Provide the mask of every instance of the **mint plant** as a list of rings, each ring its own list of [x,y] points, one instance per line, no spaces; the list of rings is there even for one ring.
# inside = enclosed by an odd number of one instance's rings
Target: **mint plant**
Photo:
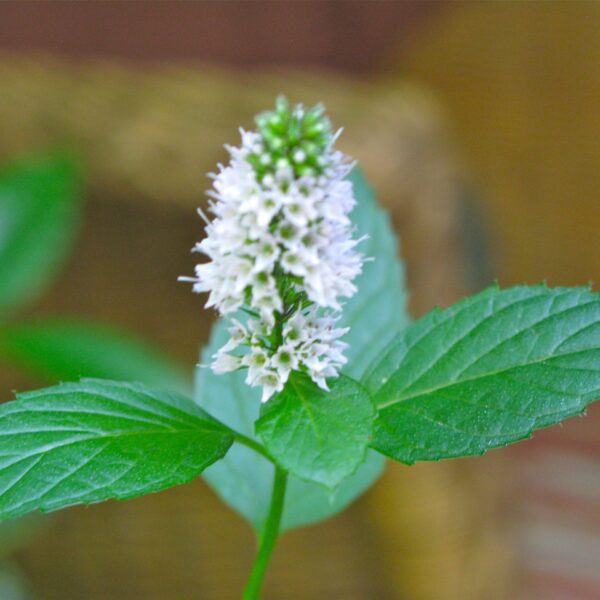
[[[331,517],[376,481],[386,456],[405,464],[481,454],[531,436],[534,431],[581,413],[600,393],[600,296],[587,288],[552,288],[542,285],[501,289],[495,286],[445,309],[437,309],[411,324],[407,316],[403,273],[389,222],[354,163],[333,148],[337,137],[320,106],[308,110],[279,99],[274,110],[258,115],[256,132],[242,132],[242,146],[228,149],[232,160],[215,175],[209,217],[202,213],[207,235],[195,248],[205,257],[189,280],[221,315],[197,372],[194,399],[152,385],[99,379],[84,379],[22,394],[0,407],[0,518],[7,519],[35,510],[49,511],[79,503],[132,498],[190,481],[202,473],[219,495],[253,525],[258,535],[258,552],[242,597],[246,600],[259,599],[268,563],[281,531]]]

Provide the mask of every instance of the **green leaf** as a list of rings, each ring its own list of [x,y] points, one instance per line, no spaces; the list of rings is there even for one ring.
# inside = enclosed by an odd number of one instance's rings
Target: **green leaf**
[[[354,169],[350,176],[358,203],[350,216],[357,229],[357,236],[368,234],[370,238],[360,245],[361,251],[375,260],[365,263],[363,272],[356,280],[358,293],[346,303],[341,326],[351,326],[351,331],[343,338],[351,345],[346,354],[349,359],[343,373],[359,380],[368,364],[369,357],[375,357],[408,323],[406,308],[407,295],[404,286],[403,267],[397,256],[397,244],[387,213],[379,207],[371,189],[358,169]],[[273,468],[269,462],[248,448],[235,444],[224,459],[207,469],[203,476],[224,501],[241,514],[259,530],[262,525],[269,505]],[[384,459],[378,452],[369,451],[366,460],[353,475],[341,483],[334,495],[321,485],[304,482],[293,476],[289,478],[282,524],[282,529],[290,529],[323,520],[341,511],[372,485],[383,471]],[[254,437],[254,423],[259,418],[260,402],[260,390],[245,385],[243,372],[217,376],[205,367],[197,369],[196,396],[198,403],[223,422],[250,437]],[[200,362],[208,365],[212,355],[227,339],[226,322],[219,320],[214,327],[209,345],[203,350]]]
[[[386,455],[406,463],[480,454],[487,450],[529,437],[535,429],[552,425],[568,417],[581,413],[588,404],[600,396],[600,295],[584,288],[555,288],[522,286],[504,290],[494,287],[444,310],[436,310],[418,321],[399,336],[376,363],[365,379],[366,386],[372,393],[379,410],[373,447]]]
[[[35,510],[49,511],[80,503],[94,503],[111,498],[129,499],[190,481],[209,465],[223,457],[234,440],[232,434],[191,401],[180,396],[152,390],[142,385],[100,380],[83,380],[18,395],[17,400],[0,405],[0,519],[10,518]]]
[[[6,561],[0,562],[0,597],[3,600],[32,600],[34,596],[23,574],[16,564]]]
[[[78,178],[74,164],[64,157],[50,157],[12,166],[0,173],[0,313],[5,313],[35,299],[53,280],[60,265],[68,253],[73,241],[79,214]]]
[[[332,489],[336,488],[343,480],[352,475],[364,460],[372,433],[375,410],[370,398],[364,389],[352,379],[342,376],[329,382],[330,392],[322,390],[306,375],[293,374],[283,390],[263,406],[260,419],[256,423],[256,430],[271,455],[281,467],[303,480],[318,483]]]
[[[133,335],[116,329],[84,321],[69,319],[42,319],[23,323],[11,324],[0,328],[0,356],[53,381],[77,380],[83,377],[112,379],[126,381],[136,381],[188,394],[191,386],[181,368],[164,355]]]
[[[398,242],[386,211],[379,207],[374,192],[365,179],[361,170],[355,168],[349,175],[358,203],[351,215],[353,223],[357,226],[357,237],[368,235],[368,239],[359,246],[361,253],[375,260],[365,263],[363,274],[355,281],[359,291],[346,302],[340,322],[341,327],[350,327],[350,331],[343,339],[350,346],[346,352],[348,363],[342,372],[358,381],[362,378],[367,367],[410,322],[407,308],[408,296],[405,286],[403,265],[398,256]]]

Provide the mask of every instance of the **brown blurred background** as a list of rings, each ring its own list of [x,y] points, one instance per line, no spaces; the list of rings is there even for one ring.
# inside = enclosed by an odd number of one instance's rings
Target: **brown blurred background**
[[[88,161],[89,199],[79,249],[59,283],[35,312],[80,314],[123,325],[155,341],[191,366],[210,326],[199,299],[173,282],[178,274],[191,271],[189,249],[201,233],[193,212],[207,184],[202,175],[223,158],[222,143],[235,141],[237,125],[245,125],[281,91],[304,103],[324,100],[336,124],[344,125],[343,147],[360,161],[394,218],[407,264],[412,312],[417,316],[437,304],[446,304],[496,278],[504,285],[545,279],[552,284],[599,282],[600,74],[600,4],[593,2],[317,2],[25,2],[0,4],[0,159],[65,143],[76,146]],[[421,599],[600,598],[599,410],[506,452],[475,459],[406,468],[391,466],[376,487],[348,511],[327,524],[290,533],[281,541],[268,582],[265,598]],[[253,550],[251,532],[201,482],[133,502],[61,512],[18,557],[40,599],[230,599],[241,587]],[[36,385],[24,373],[2,373],[4,390]]]

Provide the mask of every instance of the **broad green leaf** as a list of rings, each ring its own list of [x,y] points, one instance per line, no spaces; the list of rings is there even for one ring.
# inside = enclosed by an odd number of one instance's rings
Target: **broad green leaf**
[[[191,386],[181,368],[148,344],[134,336],[117,329],[79,320],[47,319],[0,326],[0,356],[53,381],[77,380],[83,377],[111,379],[125,381],[137,381],[175,391],[188,393]]]
[[[283,390],[263,406],[260,419],[256,423],[256,430],[270,454],[281,467],[303,480],[318,483],[332,489],[337,487],[343,480],[352,475],[364,460],[373,429],[374,407],[368,394],[360,385],[344,375],[330,382],[330,392],[322,390],[305,375],[293,374]]]
[[[535,429],[552,425],[568,417],[581,413],[589,403],[600,397],[600,295],[585,288],[549,288],[541,286],[525,286],[502,290],[494,287],[444,310],[436,310],[418,321],[399,336],[370,370],[364,381],[380,410],[372,446],[384,454],[406,463],[480,454],[487,450],[529,437]]]
[[[0,173],[0,313],[5,313],[34,299],[51,283],[59,267],[70,249],[76,230],[79,214],[78,179],[73,163],[64,157],[54,157],[16,164]]]
[[[365,263],[363,273],[356,280],[358,292],[345,306],[342,324],[350,326],[351,330],[344,338],[351,346],[346,353],[349,361],[343,372],[355,379],[360,379],[371,357],[376,356],[394,336],[407,326],[406,295],[402,265],[397,256],[397,241],[393,233],[387,213],[379,207],[373,193],[359,170],[355,169],[351,174],[358,203],[350,216],[357,229],[357,236],[368,234],[370,238],[360,245],[361,252],[375,260]],[[207,469],[203,476],[223,500],[240,513],[259,530],[263,522],[269,505],[273,469],[271,464],[248,448],[235,445],[224,459]],[[370,450],[365,462],[356,473],[341,483],[333,496],[322,485],[304,482],[293,476],[289,477],[282,528],[289,529],[325,519],[341,511],[373,484],[383,471],[384,459],[380,454]],[[205,368],[198,368],[197,373],[196,398],[200,405],[223,422],[250,437],[254,437],[254,423],[259,418],[260,394],[258,388],[249,388],[244,382],[245,373],[239,372],[218,376]],[[209,345],[203,350],[200,362],[208,365],[211,355],[227,340],[226,323],[221,320],[215,325]]]
[[[226,453],[233,440],[232,434],[191,401],[177,395],[155,391],[142,385],[100,380],[83,380],[78,383],[69,383],[18,395],[17,400],[0,405],[0,519],[10,518],[35,510],[49,511],[80,503],[94,503],[111,498],[122,499],[132,498],[188,482]]]

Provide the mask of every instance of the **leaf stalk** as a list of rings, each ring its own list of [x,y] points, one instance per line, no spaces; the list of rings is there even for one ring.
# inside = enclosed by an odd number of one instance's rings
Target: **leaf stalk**
[[[274,464],[274,460],[265,448],[259,443],[251,438],[244,435],[238,432],[234,432],[234,440],[239,443],[253,450]]]

